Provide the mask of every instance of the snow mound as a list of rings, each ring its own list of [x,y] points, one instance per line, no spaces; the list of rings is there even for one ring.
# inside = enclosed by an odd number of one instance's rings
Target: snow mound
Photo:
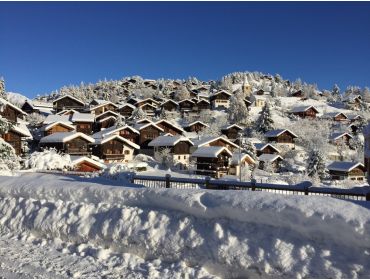
[[[366,278],[370,276],[370,211],[368,202],[349,202],[326,197],[284,196],[262,192],[156,189],[134,188],[111,185],[105,178],[84,179],[70,176],[57,176],[41,174],[26,174],[19,177],[3,177],[0,181],[0,229],[48,240],[58,239],[72,245],[67,251],[108,261],[115,254],[131,254],[145,260],[159,260],[163,263],[182,265],[203,272],[199,274],[190,274],[189,277],[207,277],[211,275],[230,278]],[[148,275],[154,278],[161,275]]]
[[[28,159],[24,162],[25,168],[39,170],[62,170],[67,169],[72,167],[71,157],[67,154],[63,154],[59,153],[56,149],[52,148],[50,149],[46,149],[40,152],[36,152],[32,153]]]

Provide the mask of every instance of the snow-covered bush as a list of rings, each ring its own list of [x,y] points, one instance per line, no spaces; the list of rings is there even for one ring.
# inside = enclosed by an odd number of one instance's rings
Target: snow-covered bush
[[[29,124],[33,126],[41,124],[45,119],[46,117],[40,114],[36,113],[31,113],[26,116],[26,121],[30,123]]]
[[[26,169],[47,170],[63,170],[72,168],[72,165],[70,155],[66,154],[59,153],[56,149],[52,148],[50,149],[46,149],[40,152],[35,152],[31,154],[24,164]]]
[[[325,158],[322,152],[318,150],[315,149],[310,152],[308,160],[307,173],[308,176],[314,179],[314,181],[322,180],[326,178],[327,176],[325,162]]]
[[[0,174],[3,175],[8,175],[12,174],[12,172],[20,169],[20,159],[15,153],[15,151],[13,147],[2,139],[1,137],[0,140]]]
[[[105,169],[101,175],[101,176],[109,179],[118,180],[120,181],[125,180],[125,181],[128,179],[129,169],[127,165],[128,164],[117,163],[119,164],[115,164],[111,165]]]
[[[256,129],[258,132],[265,133],[270,130],[273,130],[274,128],[274,121],[272,117],[270,106],[271,105],[267,102],[263,108],[259,117],[256,123]]]

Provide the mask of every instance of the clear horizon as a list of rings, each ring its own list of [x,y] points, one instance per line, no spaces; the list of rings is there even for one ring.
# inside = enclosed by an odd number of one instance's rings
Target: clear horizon
[[[0,44],[0,76],[4,77],[7,91],[17,92],[32,98],[39,94],[45,94],[71,84],[94,83],[105,78],[115,80],[123,77],[137,75],[150,79],[166,78],[185,79],[191,76],[203,80],[218,80],[224,75],[234,72],[255,71],[272,74],[278,73],[286,79],[293,80],[300,78],[305,82],[318,84],[319,89],[330,89],[337,83],[343,91],[348,85],[370,86],[368,65],[370,61],[370,3],[328,2],[303,3],[293,2],[234,2],[230,3],[192,2],[138,3],[128,2],[82,2],[71,3],[59,2],[7,3],[1,2],[0,7],[0,34],[4,44]]]

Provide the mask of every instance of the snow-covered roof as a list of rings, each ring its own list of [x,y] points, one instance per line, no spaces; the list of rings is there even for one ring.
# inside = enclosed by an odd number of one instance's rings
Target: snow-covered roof
[[[255,164],[255,160],[249,155],[245,153],[241,153],[237,152],[235,153],[233,153],[231,160],[231,164],[240,164],[240,162],[244,161],[247,157],[248,159],[248,161],[253,163],[254,164]]]
[[[222,136],[207,136],[209,137],[204,137],[200,139],[194,140],[193,141],[194,145],[198,147],[201,147],[210,143],[214,141],[221,140],[225,141],[225,142],[234,147],[236,148],[240,147],[238,145],[234,143]]]
[[[121,109],[125,107],[129,107],[133,109],[135,109],[137,108],[133,105],[129,103],[126,103],[121,105],[120,104],[119,109]]]
[[[101,169],[105,169],[106,167],[107,166],[99,161],[98,161],[86,156],[70,156],[72,165],[74,166],[82,162],[88,162],[101,168]]]
[[[57,122],[52,123],[44,125],[45,126],[41,127],[41,131],[46,131],[57,125],[59,125],[69,128],[73,130],[75,130],[75,127],[68,122],[57,121]]]
[[[226,147],[216,146],[208,146],[204,147],[200,147],[195,151],[192,154],[193,157],[202,157],[213,158],[217,158],[220,153],[224,151],[226,151],[231,157],[232,155],[232,154]]]
[[[87,113],[81,113],[77,112],[72,115],[71,120],[73,122],[89,122],[93,123],[95,119],[93,114]]]
[[[277,137],[285,132],[288,132],[295,137],[299,137],[298,136],[289,130],[287,129],[275,129],[277,130],[272,130],[265,133],[264,136],[267,137]]]
[[[96,105],[93,106],[88,109],[88,111],[90,111],[94,110],[103,106],[110,105],[114,106],[114,107],[118,108],[118,105],[110,101],[106,101],[106,102]]]
[[[43,124],[48,124],[56,122],[62,122],[72,124],[70,121],[70,116],[68,115],[48,115],[44,121],[43,120]]]
[[[193,142],[187,138],[182,136],[160,136],[150,141],[152,142],[149,142],[148,146],[157,147],[167,147],[174,146],[178,143],[184,141],[189,143],[193,146]]]
[[[178,102],[179,105],[184,102],[189,102],[195,104],[195,102],[193,100],[189,99],[184,99]]]
[[[209,127],[209,125],[205,124],[205,123],[198,120],[199,121],[195,121],[187,124],[182,127],[186,127],[185,128],[192,126],[196,124],[201,124],[206,127]]]
[[[66,109],[61,111],[55,114],[58,115],[62,115],[69,114],[71,111],[74,115],[74,113],[78,113],[79,112],[73,109]]]
[[[153,126],[159,130],[163,132],[164,130],[154,123],[152,122],[148,123],[144,123],[136,124],[134,127],[135,129],[139,131],[149,126]]]
[[[39,101],[34,100],[36,101],[32,101],[32,104],[28,103],[31,105],[35,108],[39,109],[42,108],[46,108],[53,109],[53,104],[51,103]]]
[[[146,99],[138,100],[137,104],[138,103],[139,103],[146,102],[144,103],[148,102],[152,102],[156,104],[157,104],[161,103],[151,98],[144,98]]]
[[[232,124],[230,125],[226,125],[221,128],[221,130],[227,130],[231,128],[235,127],[241,130],[242,130],[244,129],[240,126],[236,124]]]
[[[109,113],[115,115],[117,117],[121,116],[117,113],[113,111],[109,110],[107,111],[106,111],[96,116],[96,119],[102,117],[100,116],[104,116],[104,115]]]
[[[257,151],[261,151],[267,147],[270,147],[275,150],[279,153],[280,153],[280,150],[279,150],[274,146],[268,143],[254,143],[254,145]]]
[[[218,95],[222,93],[225,93],[227,95],[232,96],[232,94],[225,90],[221,90],[219,91],[218,91],[214,93],[213,93],[209,96],[212,97]]]
[[[34,138],[32,136],[32,135],[27,127],[24,123],[19,123],[17,124],[12,126],[10,130],[22,135],[22,137],[26,137],[30,139]]]
[[[53,104],[58,101],[65,98],[69,98],[74,100],[79,103],[83,105],[85,105],[85,103],[84,102],[80,100],[75,97],[68,94],[61,96],[53,101]]]
[[[145,103],[139,106],[139,108],[141,108],[145,106],[148,106],[153,108],[156,109],[157,107],[149,103]]]
[[[178,106],[179,105],[178,102],[175,101],[171,99],[168,99],[166,100],[160,104],[163,105],[166,103],[170,102]]]
[[[98,104],[103,104],[107,102],[107,100],[103,99],[96,99],[98,98],[94,99],[92,99],[94,100],[90,103],[95,102]]]
[[[145,122],[148,123],[154,123],[150,120],[152,119],[147,118],[143,118],[143,119],[138,120],[137,119],[136,124],[140,124]]]
[[[353,102],[357,99],[361,99],[360,100],[362,99],[361,95],[360,95],[351,94],[343,98],[343,101],[346,102]]]
[[[329,170],[336,171],[348,172],[352,170],[357,167],[365,168],[363,164],[359,162],[349,162],[339,161],[335,161],[333,162],[327,166],[328,171]]]
[[[97,144],[103,144],[110,141],[114,139],[117,139],[123,142],[131,147],[136,149],[140,149],[140,146],[127,139],[122,137],[122,136],[115,134],[111,134],[107,136],[102,135],[104,136],[103,137],[99,139],[96,139],[95,142]]]
[[[278,159],[283,159],[280,155],[272,154],[262,154],[258,157],[259,161],[266,162],[273,162]]]
[[[331,112],[327,113],[323,116],[326,117],[332,118],[336,117],[341,114],[345,116],[345,118],[349,119],[348,118],[348,117],[345,113],[341,112]]]
[[[185,132],[182,127],[179,126],[167,120],[161,119],[163,120],[160,120],[154,123],[157,125],[162,124],[160,123],[165,123],[181,131],[181,132]]]
[[[319,112],[317,108],[312,105],[308,105],[310,106],[299,106],[292,109],[293,114],[294,113],[298,113],[305,112],[310,109],[312,108],[313,109],[318,113]]]
[[[95,142],[94,138],[91,137],[83,133],[79,132],[76,132],[72,131],[74,132],[57,132],[47,136],[40,139],[40,143],[64,143],[76,138],[80,137],[83,138],[88,141],[88,142],[93,143]]]
[[[350,134],[346,132],[334,132],[336,133],[332,133],[329,138],[331,140],[336,140],[344,136],[345,135],[350,136],[348,137],[352,138],[354,137]]]
[[[0,98],[0,104],[8,105],[10,107],[15,110],[24,115],[27,115],[27,113],[22,110],[8,101],[2,98]]]
[[[200,98],[197,102],[197,104],[203,102],[207,102],[205,103],[209,104],[211,103],[207,100],[203,98]]]
[[[101,123],[107,120],[112,119],[116,120],[117,118],[113,116],[108,116],[100,120],[97,121],[100,123]]]

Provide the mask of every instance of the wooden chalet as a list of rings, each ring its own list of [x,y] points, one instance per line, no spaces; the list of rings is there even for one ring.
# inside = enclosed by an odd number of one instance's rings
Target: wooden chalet
[[[230,97],[233,95],[227,91],[223,90],[217,92],[212,94],[209,99],[213,108],[213,109],[220,108],[226,109],[229,108],[230,101]]]
[[[350,109],[359,110],[361,109],[362,98],[361,95],[349,95],[343,99],[343,102],[347,104],[347,105]]]
[[[234,124],[230,125],[228,125],[221,128],[221,133],[225,135],[231,140],[235,140],[240,137],[239,136],[239,135],[243,129],[241,126]]]
[[[341,123],[345,122],[349,122],[349,118],[348,117],[345,113],[339,112],[334,112],[330,113],[327,113],[325,116],[325,118],[332,120],[336,122],[341,122]]]
[[[127,103],[123,105],[118,108],[118,112],[123,116],[126,118],[130,118],[133,112],[136,108],[134,105]]]
[[[56,112],[59,112],[63,110],[69,109],[73,109],[77,111],[82,111],[85,107],[85,103],[82,101],[70,95],[65,95],[63,96],[62,96],[53,101],[53,107]]]
[[[138,98],[134,97],[129,97],[126,102],[127,103],[133,105],[137,104],[140,100]],[[136,109],[136,106],[135,107]]]
[[[148,104],[154,107],[155,108],[159,108],[160,106],[160,102],[157,101],[152,98],[145,98],[147,99],[139,100],[137,103],[133,104],[137,107],[140,107],[144,105]]]
[[[157,108],[158,107],[151,104],[147,103],[145,104],[144,104],[138,107],[140,108],[140,109],[144,111],[147,116],[153,117],[155,115]]]
[[[120,114],[117,113],[113,111],[109,110],[99,115],[96,115],[95,118],[96,121],[99,121],[106,118],[107,117],[112,116],[116,118],[116,119],[120,117]]]
[[[281,163],[283,160],[283,159],[280,155],[274,154],[262,154],[258,157],[259,163],[259,169],[267,171],[271,171],[275,173],[280,172],[281,167]]]
[[[304,92],[301,90],[299,90],[294,92],[290,95],[293,97],[297,97],[304,98],[306,96]]]
[[[99,172],[106,168],[106,165],[97,160],[94,160],[93,158],[85,156],[71,156],[72,170],[78,172],[88,172],[92,173]]]
[[[366,170],[365,166],[361,163],[357,162],[350,162],[337,161],[333,162],[327,166],[328,171],[332,180],[343,180],[348,179],[356,181],[363,181],[365,178],[365,174]]]
[[[182,135],[185,131],[180,127],[166,120],[160,120],[155,123],[155,124],[164,130],[164,133],[169,133],[174,136],[177,135]]]
[[[285,129],[278,129],[276,130],[272,130],[265,133],[264,136],[269,143],[275,143],[279,145],[283,145],[294,146],[295,140],[298,136],[289,130]]]
[[[191,123],[190,123],[186,125],[183,127],[185,131],[190,132],[195,132],[197,133],[203,130],[204,128],[209,127],[208,125],[200,121],[196,121]]]
[[[256,155],[259,156],[263,154],[280,154],[280,152],[277,148],[272,145],[268,143],[255,143],[254,145],[256,149]]]
[[[36,101],[34,101],[26,100],[24,104],[22,105],[21,110],[29,114],[34,113],[35,113],[47,116],[47,115],[52,114],[53,108],[53,104],[51,103]]]
[[[239,146],[228,139],[224,138],[226,137],[220,136],[216,137],[210,136],[211,137],[206,137],[199,139],[193,139],[194,147],[195,148],[210,146],[218,146],[227,148],[229,151],[234,152],[238,149],[239,149]]]
[[[118,110],[118,105],[115,104],[109,101],[105,101],[107,102],[103,103],[90,107],[87,111],[91,114],[97,115],[101,115],[103,113],[107,111],[114,111],[114,112]]]
[[[180,169],[187,169],[189,165],[190,153],[190,149],[194,143],[187,138],[182,136],[159,136],[150,142],[147,146],[154,147],[154,157],[159,159],[160,152],[164,149],[169,149],[172,159],[176,166]]]
[[[1,135],[1,136],[4,140],[6,142],[12,146],[14,148],[16,155],[20,155],[23,153],[22,142],[24,138],[32,138],[32,137],[29,132],[19,127],[20,126],[13,125],[7,133]]]
[[[199,99],[196,103],[195,107],[198,112],[204,110],[210,110],[211,108],[211,103],[207,100],[203,99]]]
[[[178,102],[180,111],[183,112],[191,112],[195,106],[195,102],[190,99],[185,99],[183,100],[182,100]]]
[[[95,127],[94,131],[100,131],[100,130],[112,127],[115,125],[117,120],[116,117],[112,116],[108,116],[104,118],[99,120],[100,121],[95,122]]]
[[[62,116],[63,115],[67,115],[71,116],[76,113],[77,113],[79,112],[73,109],[66,109],[68,110],[63,110],[59,112],[56,113],[56,115],[58,115]]]
[[[301,118],[315,119],[317,115],[320,112],[313,106],[299,106],[301,107],[297,107],[292,110],[292,114]]]
[[[352,135],[346,132],[337,132],[332,134],[331,134],[329,139],[330,143],[331,143],[335,145],[339,145],[342,143],[346,145],[347,146],[349,146],[350,141],[353,137]]]
[[[2,108],[2,110],[0,110],[0,115],[4,118],[13,123],[15,123],[17,122],[17,118],[22,119],[28,113],[26,113],[16,106],[14,105],[2,98],[0,98],[0,105]]]
[[[74,126],[75,124],[76,130],[77,132],[81,132],[87,135],[91,135],[93,132],[94,119],[94,115],[89,114],[85,113],[75,113],[70,118],[73,124]]]
[[[229,173],[229,163],[231,156],[232,158],[232,154],[226,147],[218,146],[204,146],[198,148],[192,153],[192,157],[196,158],[196,174],[209,176],[215,178],[220,178]]]
[[[76,130],[76,128],[71,124],[67,122],[58,121],[56,122],[44,125],[41,129],[43,136],[44,137],[50,135],[54,133],[63,132],[71,132]]]
[[[179,104],[171,99],[167,100],[161,104],[161,106],[162,110],[171,111],[177,111],[179,108]]]
[[[164,130],[162,128],[151,122],[151,123],[136,124],[134,127],[136,130],[140,132],[139,139],[139,144],[141,149],[144,150],[153,150],[148,145],[152,140],[158,137],[162,133],[164,133]],[[146,151],[147,153],[151,153],[150,151]]]
[[[249,155],[245,153],[241,153],[237,152],[235,154],[234,152],[230,161],[229,175],[240,176],[240,172],[243,170],[241,169],[249,166],[255,166],[256,164],[255,160]]]
[[[93,138],[83,133],[79,132],[58,132],[47,136],[40,139],[39,146],[41,148],[54,148],[59,151],[72,155],[91,155],[91,145],[95,142]]]
[[[97,140],[101,138],[103,138],[113,134],[118,135],[138,145],[139,141],[140,132],[133,128],[133,127],[126,125],[119,127],[116,126],[116,125],[101,131],[97,132],[91,136]]]
[[[107,162],[126,162],[132,161],[134,155],[136,150],[140,149],[140,146],[116,134],[110,134],[112,135],[105,136],[99,139],[95,139],[95,144],[92,149],[93,155],[97,156]]]

